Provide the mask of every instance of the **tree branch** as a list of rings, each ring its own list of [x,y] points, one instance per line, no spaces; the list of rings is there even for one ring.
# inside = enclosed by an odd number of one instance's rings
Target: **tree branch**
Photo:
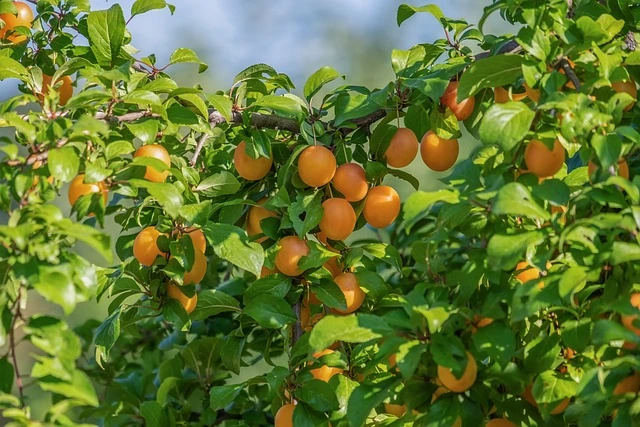
[[[9,333],[10,347],[16,381],[16,384],[18,388],[21,404],[23,408],[25,405],[24,394],[24,390],[22,379],[19,368],[17,359],[15,337],[15,332],[17,319],[21,318],[20,307],[20,291],[19,289],[17,298],[15,302],[15,307],[16,309]]]
[[[566,58],[561,58],[557,63],[555,67],[557,69],[562,69],[565,73],[565,74],[574,85],[576,91],[580,91],[581,84],[573,69],[570,64]]]
[[[292,347],[302,337],[303,333],[301,321],[301,303],[299,300],[294,306],[294,310],[297,320],[293,326]]]
[[[495,53],[495,54],[490,51],[481,52],[473,57],[477,60],[485,58],[490,56],[504,54],[511,54],[519,52],[523,49],[515,40],[510,40],[501,46]]]

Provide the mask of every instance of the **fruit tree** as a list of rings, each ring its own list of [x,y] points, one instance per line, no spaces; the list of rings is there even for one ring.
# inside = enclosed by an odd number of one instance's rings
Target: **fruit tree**
[[[115,1],[108,10],[91,10],[87,0],[0,0],[0,78],[14,83],[20,94],[0,102],[0,277],[0,423],[16,426],[213,426],[558,426],[635,425],[640,423],[640,142],[636,81],[640,80],[640,5],[622,0],[493,0],[477,25],[444,16],[436,5],[399,5],[397,24],[413,18],[441,28],[442,37],[390,54],[395,78],[381,89],[341,84],[341,73],[323,66],[296,89],[289,77],[262,63],[246,68],[217,93],[179,85],[172,77],[173,64],[194,63],[202,73],[207,67],[192,50],[180,47],[165,64],[138,54],[127,28],[137,15],[174,7],[163,0],[136,0],[126,11]],[[68,322],[78,303],[94,300],[108,308],[108,316],[74,325]],[[420,180],[405,169],[413,161],[440,173],[439,191],[419,191]],[[490,15],[512,23],[515,34],[488,35],[482,25]],[[462,129],[478,141],[469,157],[459,158]],[[388,175],[408,181],[416,190],[403,198],[389,183]],[[105,233],[105,221],[116,224],[121,233]],[[44,299],[56,309],[40,310]]]

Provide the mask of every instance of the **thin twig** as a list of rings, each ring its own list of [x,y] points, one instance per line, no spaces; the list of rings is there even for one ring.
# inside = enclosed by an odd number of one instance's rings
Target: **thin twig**
[[[293,329],[292,344],[292,348],[298,340],[302,337],[303,333],[301,321],[301,304],[299,300],[294,306],[294,310],[297,320],[294,325]]]
[[[21,318],[20,311],[20,302],[21,290],[19,289],[17,297],[15,304],[15,310],[16,308],[9,333],[10,345],[12,358],[16,380],[16,384],[20,395],[21,406],[24,407],[25,405],[22,377],[19,368],[17,359],[15,337],[15,332],[17,319]]]
[[[208,133],[203,133],[197,143],[196,148],[194,152],[193,158],[191,159],[190,164],[193,168],[195,165],[202,150],[209,137]]]

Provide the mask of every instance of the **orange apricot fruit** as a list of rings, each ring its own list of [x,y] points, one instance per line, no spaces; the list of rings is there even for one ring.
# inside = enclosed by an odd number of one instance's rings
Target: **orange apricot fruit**
[[[360,286],[356,277],[355,274],[348,272],[337,275],[334,280],[344,295],[346,302],[346,310],[341,310],[335,309],[335,312],[342,314],[349,314],[354,312],[363,304],[366,295]]]
[[[561,143],[557,140],[554,141],[553,149],[551,150],[542,142],[538,140],[531,140],[526,146],[524,158],[528,171],[532,173],[540,178],[544,178],[555,175],[562,167],[565,161],[565,150]]]
[[[150,144],[148,145],[144,145],[137,149],[133,156],[134,158],[143,157],[150,157],[159,160],[168,167],[172,166],[168,151],[162,146],[158,144]],[[149,181],[157,183],[160,183],[165,181],[169,174],[169,170],[167,170],[160,172],[152,166],[146,166],[144,178]]]
[[[335,157],[330,150],[323,146],[310,146],[303,150],[298,159],[298,172],[301,179],[305,184],[311,187],[320,187],[325,185],[330,182],[336,173],[337,165]]]
[[[385,228],[394,222],[400,212],[400,198],[398,194],[392,187],[386,186],[379,186],[371,188],[365,200],[363,214],[368,224],[376,228]]]
[[[475,105],[475,98],[472,96],[458,102],[457,98],[459,81],[451,81],[449,84],[441,98],[441,104],[451,109],[458,121],[464,121],[472,115]]]
[[[489,420],[486,424],[486,427],[516,427],[516,424],[515,424],[508,420],[503,418],[497,418]]]
[[[347,201],[352,202],[356,202],[362,200],[367,194],[369,188],[364,169],[359,165],[355,163],[346,163],[337,168],[332,181],[334,188],[342,194]]]
[[[384,404],[385,412],[387,413],[395,416],[399,418],[403,417],[407,410],[407,406],[406,405],[402,405],[387,403]]]
[[[441,138],[432,131],[428,131],[423,137],[420,146],[420,151],[422,159],[426,166],[435,171],[442,172],[452,167],[458,159],[459,151],[459,144],[457,140],[448,140]]]
[[[85,175],[81,174],[74,178],[69,185],[68,194],[68,202],[73,206],[80,197],[86,195],[93,193],[102,193],[103,199],[105,204],[107,203],[108,191],[104,182],[88,183],[84,182]]]
[[[151,266],[158,256],[165,256],[167,255],[158,248],[157,241],[158,237],[165,234],[161,233],[154,227],[147,227],[140,231],[134,240],[133,251],[134,256],[140,264],[147,267]]]
[[[612,87],[616,92],[621,93],[627,93],[635,99],[637,99],[638,92],[636,84],[633,79],[630,78],[624,81],[613,82]],[[626,107],[625,107],[624,111],[628,111],[632,109],[636,102],[632,102]]]
[[[276,413],[274,420],[274,427],[293,427],[293,415],[295,408],[294,404],[289,403],[282,406]]]
[[[400,127],[396,132],[392,138],[389,146],[385,152],[384,156],[386,159],[388,165],[395,168],[401,168],[410,164],[415,158],[417,154],[419,146],[418,139],[411,129]]]
[[[464,392],[471,388],[477,377],[477,364],[472,354],[467,351],[468,363],[461,377],[456,377],[450,368],[438,365],[437,370],[437,374],[438,378],[445,388],[453,392],[460,393]]]
[[[183,293],[177,285],[171,284],[167,284],[167,296],[172,299],[179,301],[187,313],[190,314],[196,308],[198,299],[197,294],[190,298]]]
[[[627,162],[625,158],[620,158],[617,163],[617,175],[626,179],[629,179],[629,167]],[[590,179],[599,167],[596,163],[590,160],[588,164],[588,174]]]
[[[302,257],[306,256],[309,252],[309,248],[306,242],[296,236],[288,236],[281,238],[278,244],[280,248],[277,253],[275,259],[275,264],[278,271],[288,276],[299,276],[303,272],[298,268],[298,263]]]
[[[57,80],[55,89],[58,93],[59,97],[59,105],[64,106],[73,95],[73,91],[72,80],[70,76],[64,76],[58,80]],[[38,100],[42,103],[44,99],[44,95],[48,93],[48,92],[51,87],[52,80],[52,76],[46,75],[42,75],[42,94],[38,94]]]
[[[640,372],[634,372],[633,374],[621,380],[616,386],[613,391],[613,395],[621,395],[627,393],[632,393],[637,394],[640,390]]]
[[[239,175],[246,180],[253,181],[259,180],[265,177],[269,172],[273,163],[273,158],[271,157],[267,158],[262,156],[256,159],[247,154],[246,149],[246,142],[244,141],[239,143],[234,152],[234,159],[233,157],[234,166]]]
[[[190,270],[185,272],[183,278],[183,284],[185,285],[196,284],[200,282],[204,279],[207,269],[207,259],[204,253],[196,250],[194,253],[194,260]]]
[[[327,382],[335,375],[342,374],[344,369],[324,365],[318,368],[314,369],[310,371],[314,378],[322,381]],[[318,359],[325,355],[334,353],[334,351],[330,349],[325,349],[325,350],[318,352],[313,355],[314,358]]]
[[[248,213],[246,226],[248,235],[251,236],[259,234],[263,234],[263,230],[260,222],[264,219],[272,217],[277,218],[278,214],[261,206],[268,200],[264,198],[258,201],[259,206],[251,206]],[[264,236],[256,240],[260,243],[268,238]]]
[[[626,329],[633,332],[640,337],[640,327],[635,325],[636,322],[639,316],[637,315],[625,315],[621,316],[621,322]],[[630,300],[632,306],[640,309],[640,292],[636,292],[631,295]],[[636,323],[640,324],[640,322]]]
[[[322,203],[322,207],[324,211],[319,227],[326,237],[332,240],[343,240],[350,236],[354,229],[357,221],[356,215],[354,210],[350,203],[344,199],[338,198],[329,198]]]
[[[34,18],[32,9],[26,3],[20,2],[13,2],[17,10],[17,14],[7,13],[0,14],[0,19],[4,20],[4,27],[0,31],[0,39],[5,39],[15,44],[21,43],[27,39],[27,35],[17,34],[11,34],[7,37],[7,33],[11,33],[15,28],[20,26],[30,28],[32,27],[32,22]]]

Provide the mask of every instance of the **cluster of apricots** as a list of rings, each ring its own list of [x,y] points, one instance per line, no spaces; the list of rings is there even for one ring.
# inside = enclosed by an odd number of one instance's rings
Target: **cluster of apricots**
[[[17,11],[16,14],[8,13],[4,13],[0,14],[0,18],[3,22],[3,26],[0,30],[0,40],[15,44],[20,44],[29,39],[24,30],[31,29],[34,18],[33,12],[29,5],[23,2],[15,1],[13,3]],[[59,106],[64,106],[73,95],[72,79],[68,76],[64,76],[53,82],[51,75],[42,75],[42,87],[38,90],[33,90],[40,103],[44,103],[44,97],[52,87],[57,93]]]

